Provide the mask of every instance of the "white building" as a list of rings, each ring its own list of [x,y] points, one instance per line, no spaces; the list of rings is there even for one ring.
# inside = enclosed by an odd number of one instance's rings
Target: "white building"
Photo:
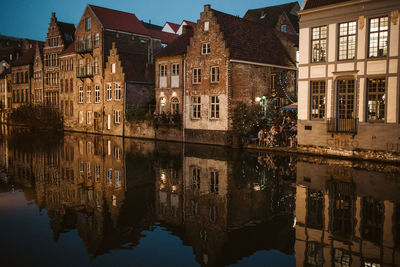
[[[400,1],[386,0],[305,0],[299,13],[300,19],[300,48],[298,91],[299,104],[298,123],[298,141],[300,148],[313,146],[331,151],[359,151],[368,150],[392,152],[400,152],[399,71],[399,17]]]

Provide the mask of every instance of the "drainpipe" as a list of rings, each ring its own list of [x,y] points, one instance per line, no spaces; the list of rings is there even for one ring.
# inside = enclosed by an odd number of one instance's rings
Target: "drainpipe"
[[[184,57],[183,64],[183,102],[183,106],[182,123],[182,134],[183,139],[182,140],[184,144],[185,142],[185,131],[186,125],[185,125],[186,107],[186,98],[185,100],[186,94],[186,60]]]
[[[125,123],[126,107],[126,102],[127,90],[127,86],[126,88],[127,84],[125,80],[124,85],[124,91],[123,108],[123,127],[122,136],[125,137]]]

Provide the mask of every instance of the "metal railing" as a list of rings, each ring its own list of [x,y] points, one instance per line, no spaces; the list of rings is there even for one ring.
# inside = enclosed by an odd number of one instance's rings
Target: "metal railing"
[[[328,121],[328,132],[341,133],[357,134],[358,128],[358,119],[356,118],[347,119],[337,118],[329,118]]]
[[[76,44],[76,52],[81,53],[91,53],[93,50],[93,46],[92,41],[84,40],[82,41],[78,41]]]
[[[76,70],[76,77],[79,78],[88,78],[93,77],[94,71],[94,66],[92,65],[86,65],[82,66],[78,66]]]

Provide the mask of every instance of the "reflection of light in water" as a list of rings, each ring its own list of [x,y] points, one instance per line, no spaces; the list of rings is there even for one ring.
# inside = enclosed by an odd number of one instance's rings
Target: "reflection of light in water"
[[[295,216],[294,219],[293,228],[295,228],[297,221]]]
[[[160,186],[160,189],[164,189],[165,187],[164,183],[163,185],[162,183]]]
[[[175,192],[177,189],[176,185],[173,185],[172,188],[172,192]]]

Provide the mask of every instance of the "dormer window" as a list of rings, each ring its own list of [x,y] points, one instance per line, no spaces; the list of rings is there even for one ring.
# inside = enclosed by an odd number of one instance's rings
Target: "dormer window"
[[[91,19],[89,16],[87,19],[86,17],[85,23],[85,27],[86,31],[87,31],[91,29]]]
[[[281,32],[286,32],[287,30],[287,25],[283,24],[285,25],[281,25]]]
[[[205,32],[209,30],[209,21],[205,21],[204,24],[204,30]]]

